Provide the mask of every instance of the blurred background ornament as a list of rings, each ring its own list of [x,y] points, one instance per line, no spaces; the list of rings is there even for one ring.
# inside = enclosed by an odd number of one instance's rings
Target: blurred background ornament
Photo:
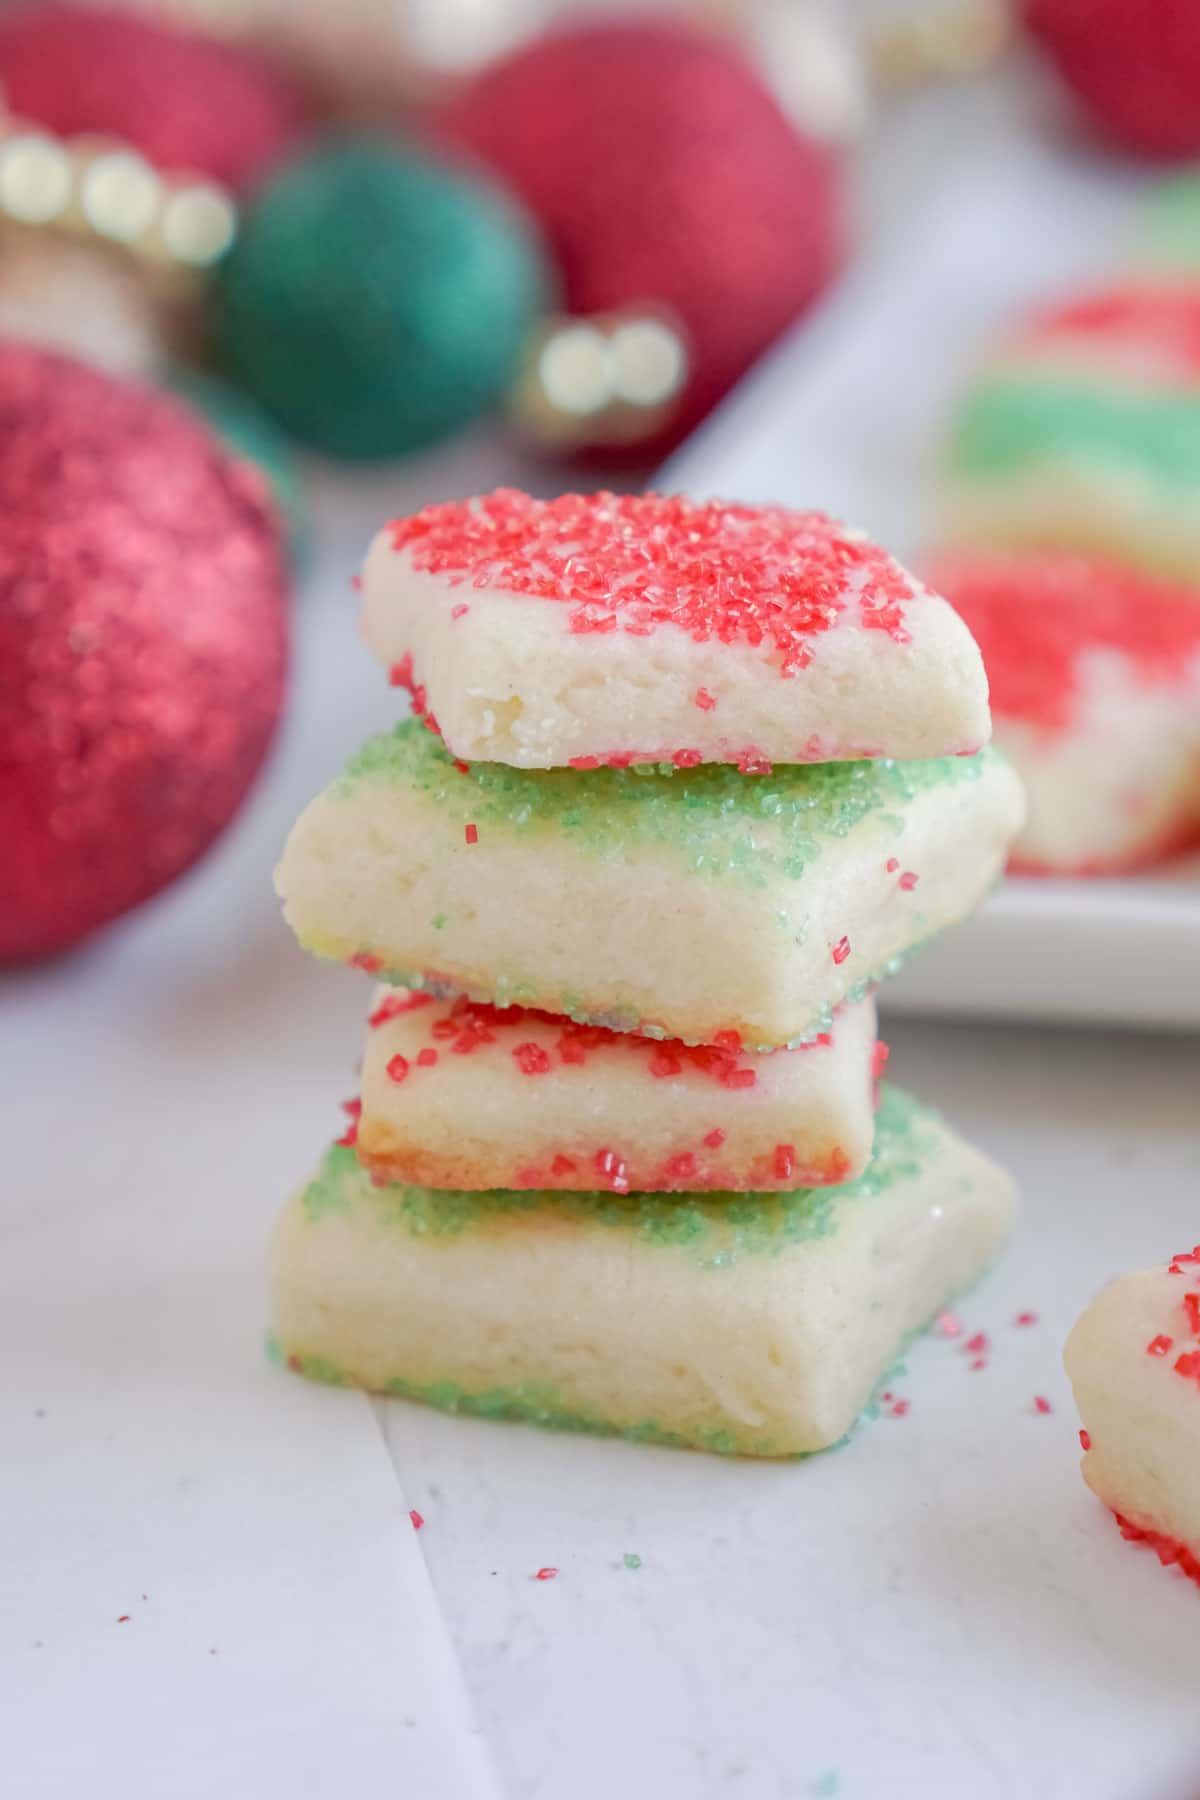
[[[8,111],[64,139],[90,135],[116,138],[163,174],[203,175],[235,193],[257,179],[295,147],[312,122],[304,95],[277,69],[252,51],[231,49],[206,35],[122,8],[45,3],[0,11],[0,84]]]
[[[0,14],[0,75],[16,110],[0,141],[0,323],[120,370],[159,373],[211,357],[296,440],[339,458],[377,461],[413,452],[497,410],[546,449],[656,460],[692,429],[834,277],[849,234],[845,154],[872,118],[870,84],[970,73],[1000,52],[1009,11],[997,0],[941,0],[876,16],[881,0],[849,17],[836,0],[648,0],[611,4],[604,22],[581,22],[556,0],[207,0],[108,0],[107,5],[23,5]],[[387,122],[334,140],[309,137],[317,88],[328,105]],[[425,143],[399,139],[397,115],[420,113]],[[104,268],[60,247],[66,236],[107,257]],[[16,249],[15,225],[44,240]],[[46,270],[44,313],[37,305],[40,263]]]
[[[841,170],[834,152],[794,129],[739,49],[719,36],[680,23],[654,20],[585,25],[550,33],[489,68],[435,121],[438,135],[505,179],[541,224],[560,269],[567,306],[573,315],[605,314],[631,307],[665,308],[681,321],[687,336],[689,377],[667,433],[645,446],[653,454],[690,429],[821,291],[838,266],[846,236]]]
[[[681,323],[664,313],[632,310],[582,319],[556,315],[543,323],[530,344],[521,376],[509,399],[509,415],[517,431],[546,449],[564,453],[582,450],[622,450],[668,431],[687,384],[688,364],[687,338]]]
[[[902,91],[927,82],[968,79],[988,71],[1014,43],[1013,15],[1008,0],[922,0],[921,5],[895,5],[872,14],[863,31],[864,52],[873,83],[883,92]]]
[[[1027,30],[1048,55],[1087,119],[1110,140],[1142,155],[1170,160],[1200,154],[1200,9],[1195,0],[1018,0]]]
[[[554,297],[554,284],[535,226],[489,178],[456,167],[434,153],[381,137],[326,142],[291,162],[255,194],[219,276],[215,302],[216,339],[228,369],[299,441],[346,459],[384,459],[430,445],[500,404],[516,377],[529,336]]]
[[[311,534],[307,504],[294,449],[289,438],[246,392],[212,374],[174,363],[165,375],[170,390],[206,419],[223,443],[238,457],[253,463],[262,474],[282,528],[293,565],[302,564],[307,558]]]
[[[17,338],[75,355],[114,374],[151,378],[161,370],[164,352],[159,314],[144,280],[127,258],[99,253],[76,241],[54,234],[7,224],[0,231],[0,337]]]
[[[210,431],[173,398],[26,345],[0,344],[0,839],[5,847],[5,880],[0,886],[0,962],[20,961],[60,951],[151,896],[199,857],[236,813],[266,753],[284,698],[287,626],[279,532],[257,471],[223,451]]]

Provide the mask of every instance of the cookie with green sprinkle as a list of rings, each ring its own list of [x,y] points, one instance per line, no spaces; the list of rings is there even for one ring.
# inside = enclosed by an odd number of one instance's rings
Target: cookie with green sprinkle
[[[287,917],[304,947],[405,984],[504,1005],[516,1003],[619,1029],[710,1044],[735,1033],[746,1049],[774,1048],[827,1029],[832,1008],[863,995],[912,949],[971,912],[995,881],[1024,814],[1020,781],[998,752],[907,763],[886,760],[777,767],[769,776],[718,764],[527,772],[496,763],[462,764],[415,720],[367,743],[342,776],[308,807],[291,834],[276,879]]]
[[[1126,281],[1039,311],[1019,324],[986,359],[959,406],[949,436],[936,534],[942,541],[972,549],[1051,547],[1116,558],[1184,583],[1200,584],[1200,288],[1178,281]]]
[[[745,1455],[788,1456],[838,1443],[864,1409],[904,1342],[989,1265],[1007,1232],[1016,1203],[1009,1179],[926,1108],[898,1090],[884,1089],[873,1161],[860,1179],[837,1188],[693,1196],[544,1191],[444,1191],[374,1183],[348,1145],[330,1149],[313,1181],[290,1201],[278,1225],[273,1253],[273,1335],[280,1357],[299,1373],[470,1413]]]

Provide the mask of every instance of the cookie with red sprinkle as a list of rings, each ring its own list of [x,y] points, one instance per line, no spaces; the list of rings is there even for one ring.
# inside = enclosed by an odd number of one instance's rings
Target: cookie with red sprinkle
[[[1013,865],[1026,871],[1083,874],[1125,873],[1200,842],[1200,608],[1192,591],[1119,563],[1064,551],[947,553],[933,563],[934,577],[967,622],[982,650],[989,678],[996,737],[1024,778],[1029,805],[1027,822],[1013,849]]]
[[[374,1182],[349,1147],[334,1147],[279,1221],[273,1252],[273,1334],[281,1361],[304,1374],[469,1413],[733,1454],[774,1458],[822,1449],[839,1442],[882,1385],[905,1341],[988,1266],[1007,1234],[1015,1203],[1009,1179],[908,1095],[884,1089],[873,1161],[858,1180],[835,1187],[764,1193],[680,1195],[586,1191],[449,1191]]]
[[[860,533],[822,514],[655,495],[569,494],[546,502],[509,489],[473,499],[437,504],[385,526],[372,545],[363,574],[363,623],[370,647],[459,759],[500,761],[528,769],[719,761],[760,773],[777,764],[888,756],[909,759],[976,751],[989,737],[987,690],[980,659],[968,633],[946,603]]]
[[[735,1031],[716,1044],[692,1046],[589,1026],[519,1006],[500,1008],[467,1000],[433,1001],[419,990],[384,989],[373,1008],[362,1072],[362,1109],[356,1136],[360,1160],[384,1179],[431,1187],[698,1192],[823,1186],[858,1177],[868,1161],[874,1128],[874,1089],[886,1050],[875,1038],[875,1007],[869,999],[839,1012],[832,1029],[802,1048],[763,1055],[745,1052]]]
[[[1111,1510],[1124,1536],[1153,1550],[1161,1563],[1200,1583],[1200,1244],[1182,1250],[1168,1264],[1122,1277],[1110,1284],[1084,1312],[1068,1339],[1064,1359],[1082,1421],[1083,1479]]]

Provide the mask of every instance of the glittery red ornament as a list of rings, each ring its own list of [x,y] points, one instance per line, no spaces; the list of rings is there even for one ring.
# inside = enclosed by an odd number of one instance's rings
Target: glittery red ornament
[[[1059,73],[1092,121],[1110,138],[1144,155],[1161,158],[1187,157],[1200,152],[1200,9],[1195,0],[1023,0],[1025,24],[1055,62]]]
[[[551,33],[494,66],[443,112],[437,128],[450,142],[483,159],[513,186],[541,224],[556,254],[573,313],[604,312],[639,303],[665,304],[682,319],[689,339],[690,377],[671,435],[677,436],[697,422],[827,283],[838,262],[843,230],[842,184],[835,154],[798,134],[735,45],[686,25],[650,20],[590,25]]]
[[[8,110],[66,137],[93,133],[118,137],[143,154],[158,170],[204,173],[235,189],[243,187],[288,152],[307,122],[307,107],[285,78],[254,55],[125,10],[39,4],[0,14],[0,82]]]
[[[230,457],[179,401],[25,345],[0,344],[0,962],[32,958],[64,948],[158,890],[200,856],[236,811],[267,749],[281,704],[287,654],[282,552],[257,470]]]

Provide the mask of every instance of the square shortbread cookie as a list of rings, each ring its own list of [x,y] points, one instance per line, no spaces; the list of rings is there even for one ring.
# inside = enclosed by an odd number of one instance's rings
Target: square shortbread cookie
[[[1016,1203],[1009,1179],[909,1096],[885,1089],[874,1157],[866,1175],[847,1186],[779,1194],[684,1197],[602,1193],[456,1193],[374,1184],[348,1147],[329,1151],[315,1180],[289,1203],[278,1225],[273,1254],[273,1334],[280,1356],[298,1372],[461,1411],[745,1455],[782,1456],[822,1449],[844,1437],[907,1340],[991,1262],[1007,1232]]]
[[[1042,308],[1022,321],[988,356],[964,396],[948,434],[937,537],[965,548],[1047,546],[1113,556],[1196,586],[1200,581],[1200,294],[1194,284],[1126,281]]]
[[[1192,592],[1115,562],[1061,551],[994,553],[964,551],[935,562],[936,577],[969,623],[983,651],[991,685],[996,739],[1025,779],[1029,818],[1013,848],[1012,865],[1025,871],[1082,874],[1119,873],[1157,861],[1200,840],[1200,606]]]
[[[549,502],[502,490],[475,500],[435,505],[385,528],[375,539],[363,572],[363,621],[368,644],[457,756],[530,768],[722,761],[748,767],[884,755],[909,759],[976,751],[989,737],[986,681],[977,649],[952,608],[862,535],[824,515],[645,495],[567,495]]]
[[[907,952],[971,911],[997,878],[1024,811],[1020,781],[997,752],[917,763],[864,762],[778,768],[771,776],[742,775],[730,767],[524,772],[492,763],[459,764],[414,720],[367,744],[342,777],[308,806],[290,836],[276,879],[287,917],[305,947],[414,986],[505,1004],[516,1002],[614,1028],[711,1043],[734,1031],[747,1049],[773,1048],[827,1029],[832,1008],[867,992]]]
[[[839,1012],[831,1031],[804,1048],[754,1056],[733,1045],[692,1047],[584,1025],[520,1007],[500,1009],[466,1000],[438,1001],[419,990],[389,989],[376,996],[363,1064],[357,1143],[360,1158],[373,1172],[394,1181],[438,1188],[512,1188],[680,1191],[793,1188],[843,1181],[861,1175],[870,1153],[874,1127],[874,1089],[887,1049],[876,1041],[874,1002],[867,1000]]]
[[[1166,1265],[1126,1276],[1111,1283],[1084,1312],[1071,1333],[1063,1356],[1082,1421],[1083,1475],[1089,1486],[1115,1514],[1125,1537],[1150,1544],[1165,1564],[1174,1564],[1200,1583],[1200,1245]]]

